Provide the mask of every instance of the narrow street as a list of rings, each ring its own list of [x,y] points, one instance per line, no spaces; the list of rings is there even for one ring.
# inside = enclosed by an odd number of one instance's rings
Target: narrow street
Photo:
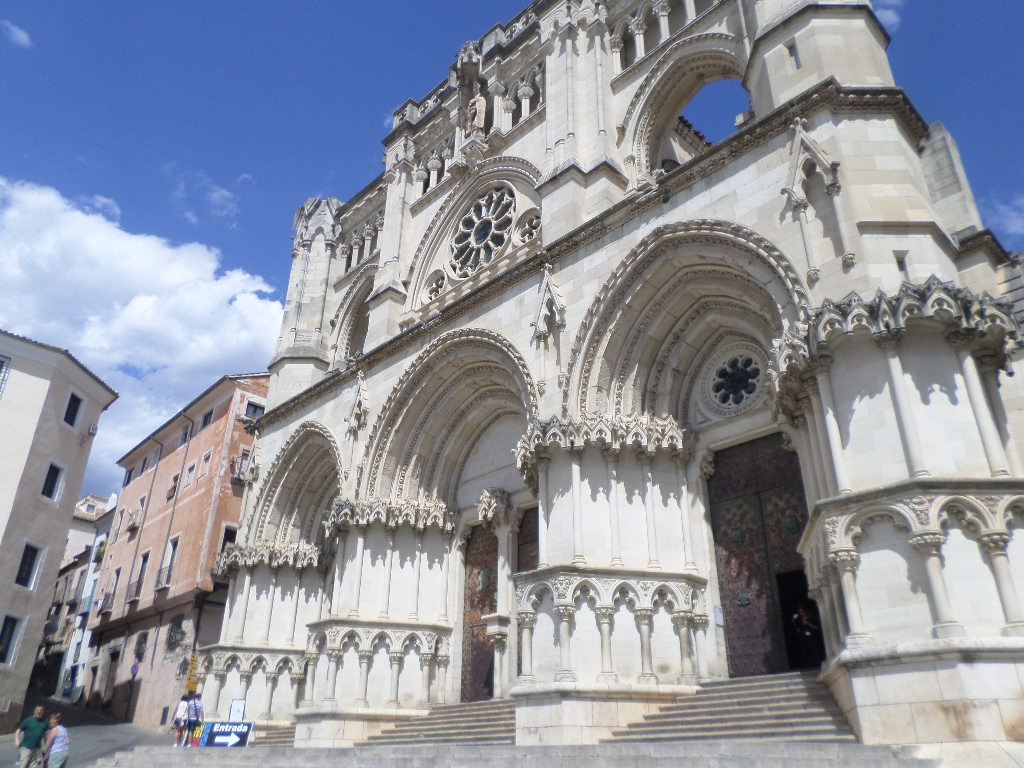
[[[132,748],[137,745],[170,745],[173,740],[172,735],[121,722],[107,716],[78,708],[56,699],[34,699],[26,705],[26,713],[30,713],[37,703],[45,707],[47,713],[60,712],[68,729],[71,742],[69,764],[77,768],[84,768],[100,758],[118,751]],[[14,766],[17,762],[18,755],[13,733],[0,736],[0,765]]]

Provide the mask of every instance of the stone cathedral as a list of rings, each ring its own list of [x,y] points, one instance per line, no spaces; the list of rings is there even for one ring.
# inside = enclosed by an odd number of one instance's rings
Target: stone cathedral
[[[249,720],[294,725],[303,746],[345,746],[444,703],[511,700],[519,744],[588,743],[716,680],[815,669],[862,742],[895,743],[1024,738],[1024,465],[1015,439],[1024,429],[1016,367],[1018,265],[982,225],[953,140],[940,123],[928,124],[893,80],[886,53],[889,37],[865,0],[537,0],[515,18],[462,47],[438,87],[399,106],[385,143],[384,170],[350,200],[309,199],[297,211],[285,314],[245,498],[242,528],[216,564],[229,593],[220,642],[200,652],[208,720],[244,697]],[[726,138],[711,143],[686,113],[697,92],[724,78],[738,81],[746,97]]]

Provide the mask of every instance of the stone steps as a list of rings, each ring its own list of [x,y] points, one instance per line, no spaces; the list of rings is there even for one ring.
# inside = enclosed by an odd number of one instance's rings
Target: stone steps
[[[433,708],[428,715],[399,723],[377,735],[371,737],[355,746],[393,745],[416,746],[440,744],[513,745],[515,738],[515,709],[512,700],[489,700],[487,701],[442,705]]]
[[[365,747],[345,749],[296,749],[277,747],[251,747],[244,749],[201,749],[185,750],[157,747],[145,747],[104,758],[95,763],[95,768],[136,768],[141,764],[149,768],[252,768],[254,761],[262,768],[375,768],[386,765],[390,768],[476,768],[511,765],[524,768],[731,768],[936,768],[939,762],[914,758],[912,748],[907,748],[841,743],[811,743],[732,739],[720,741],[609,743],[596,745],[543,747],[434,745],[429,747]]]
[[[270,727],[257,727],[251,740],[253,745],[266,746],[294,746],[296,730],[295,726],[274,726]]]
[[[751,739],[827,742],[856,742],[856,738],[827,688],[808,672],[793,672],[706,683],[701,691],[644,716],[643,720],[614,731],[609,741],[634,742],[649,741]]]

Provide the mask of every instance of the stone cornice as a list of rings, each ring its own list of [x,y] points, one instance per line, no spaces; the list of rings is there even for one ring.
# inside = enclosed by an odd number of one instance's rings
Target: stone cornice
[[[456,513],[449,509],[444,502],[436,500],[414,501],[398,501],[372,498],[358,501],[350,500],[342,500],[328,516],[323,524],[327,535],[331,535],[350,526],[367,526],[377,523],[389,528],[408,526],[418,530],[433,527],[446,534],[454,531]]]
[[[706,153],[659,177],[655,183],[639,189],[577,228],[480,286],[478,290],[455,301],[431,318],[413,325],[361,357],[360,364],[364,371],[413,344],[437,333],[483,303],[542,270],[545,264],[551,264],[606,235],[640,214],[663,204],[672,196],[725,167],[731,161],[788,131],[794,119],[827,109],[843,112],[889,113],[897,118],[913,141],[919,141],[927,132],[927,126],[900,88],[843,87],[833,78],[818,84],[781,107],[716,145]],[[356,365],[327,374],[321,380],[266,413],[257,424],[261,431],[334,390],[356,375]]]
[[[269,542],[259,542],[252,545],[229,545],[217,556],[213,571],[214,575],[224,575],[230,571],[243,567],[254,567],[261,564],[268,565],[272,568],[287,566],[300,570],[319,566],[324,554],[318,545],[301,543],[281,545],[275,545]]]

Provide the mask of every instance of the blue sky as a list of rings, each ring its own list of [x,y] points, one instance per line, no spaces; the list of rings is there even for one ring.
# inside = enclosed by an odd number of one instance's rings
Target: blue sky
[[[275,341],[288,273],[292,213],[308,196],[350,197],[381,171],[381,143],[393,110],[407,98],[421,98],[445,76],[461,43],[514,16],[526,3],[507,0],[422,2],[246,2],[219,0],[48,2],[9,0],[0,4],[0,275],[9,300],[0,306],[0,326],[69,348],[124,394],[103,420],[83,492],[110,492],[117,483],[113,460],[221,373],[264,369]],[[927,121],[942,119],[957,140],[986,222],[1011,250],[1024,249],[1024,49],[1019,42],[1024,10],[1019,3],[971,3],[948,0],[878,0],[876,7],[894,33],[890,53],[896,78]]]

